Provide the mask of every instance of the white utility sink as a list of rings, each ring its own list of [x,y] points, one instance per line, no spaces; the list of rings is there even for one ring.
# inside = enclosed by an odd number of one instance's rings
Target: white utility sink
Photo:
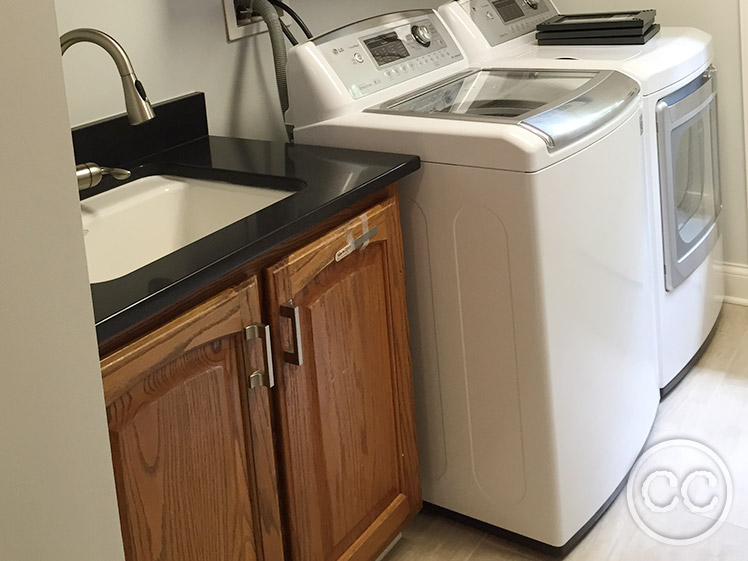
[[[90,283],[96,283],[111,280],[129,273],[295,193],[291,191],[169,176],[147,176],[82,201],[81,207]]]

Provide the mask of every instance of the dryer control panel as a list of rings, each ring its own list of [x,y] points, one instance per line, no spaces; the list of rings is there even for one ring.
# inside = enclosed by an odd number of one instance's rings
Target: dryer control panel
[[[494,46],[534,31],[537,25],[559,14],[550,0],[457,0],[461,8],[467,13],[491,46]]]
[[[359,99],[376,92],[427,73],[463,59],[463,55],[439,17],[431,10],[416,10],[380,16],[349,25],[312,40],[343,83],[353,99]]]

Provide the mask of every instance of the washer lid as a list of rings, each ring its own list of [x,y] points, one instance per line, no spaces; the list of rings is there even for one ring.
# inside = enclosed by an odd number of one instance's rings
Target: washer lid
[[[373,112],[408,115],[422,117],[485,121],[518,125],[538,135],[545,141],[549,151],[566,146],[593,132],[624,111],[638,97],[639,87],[635,81],[616,71],[572,71],[488,69],[470,71],[455,76],[436,85],[390,101],[367,110]]]

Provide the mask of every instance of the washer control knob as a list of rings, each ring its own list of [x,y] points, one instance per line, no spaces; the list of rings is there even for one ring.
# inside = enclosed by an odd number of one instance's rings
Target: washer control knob
[[[411,28],[411,32],[416,41],[420,44],[426,47],[431,46],[431,36],[429,31],[427,27],[422,25],[413,25]]]
[[[360,53],[356,52],[353,56],[353,60],[357,63],[362,63],[364,62],[364,58],[363,57]]]
[[[539,6],[539,4],[538,0],[524,0],[526,5],[535,10],[537,10]]]

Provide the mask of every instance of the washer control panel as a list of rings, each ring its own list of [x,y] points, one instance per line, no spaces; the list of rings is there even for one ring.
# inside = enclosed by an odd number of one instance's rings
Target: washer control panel
[[[464,59],[462,53],[437,15],[432,10],[420,10],[376,17],[337,30],[314,39],[314,43],[340,79],[353,99],[358,99]]]
[[[495,46],[499,44],[534,31],[537,25],[558,14],[554,5],[548,0],[458,0],[461,8],[467,13],[491,46]]]

